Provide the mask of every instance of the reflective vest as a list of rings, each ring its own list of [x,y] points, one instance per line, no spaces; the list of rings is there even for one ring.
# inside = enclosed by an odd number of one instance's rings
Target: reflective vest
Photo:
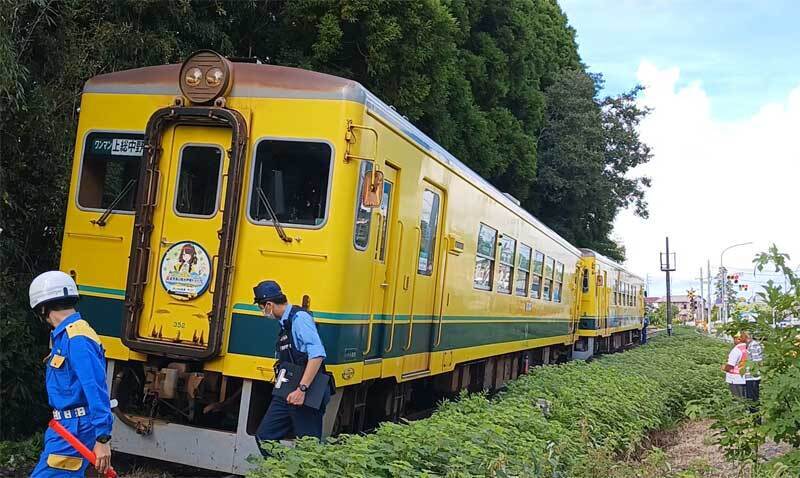
[[[743,343],[740,343],[735,346],[736,349],[739,349],[742,355],[740,360],[733,368],[731,373],[737,375],[741,375],[741,371],[744,367],[747,361],[748,356],[747,345]]]

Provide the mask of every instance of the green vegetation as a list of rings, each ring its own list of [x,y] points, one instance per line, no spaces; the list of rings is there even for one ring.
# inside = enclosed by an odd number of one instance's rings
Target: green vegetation
[[[783,275],[785,287],[770,280],[759,294],[765,305],[754,310],[757,321],[737,320],[720,329],[732,336],[744,330],[763,344],[764,360],[759,364],[748,362],[748,366],[762,377],[762,388],[758,410],[754,413],[748,413],[749,404],[725,398],[720,402],[710,399],[699,402],[695,407],[715,420],[714,427],[718,432],[718,441],[728,459],[749,465],[754,473],[770,473],[774,476],[800,476],[800,455],[795,452],[766,465],[759,463],[759,449],[768,439],[800,448],[800,384],[800,331],[797,327],[777,328],[773,326],[773,320],[789,316],[800,317],[800,278],[788,265],[789,257],[773,245],[768,251],[758,254],[753,261],[755,268],[760,271],[768,267]]]
[[[649,314],[650,325],[656,327],[666,327],[667,323],[667,318],[666,303],[661,303]],[[672,318],[674,324],[679,311],[679,307],[673,304],[670,311]]]
[[[635,451],[642,443],[648,431],[665,427],[682,418],[686,403],[703,397],[724,395],[726,391],[719,368],[727,349],[726,344],[679,328],[674,338],[656,337],[649,345],[588,363],[574,362],[563,365],[538,368],[510,384],[507,391],[492,399],[480,395],[464,396],[460,401],[445,403],[431,418],[407,424],[384,424],[372,435],[338,437],[332,445],[323,446],[312,440],[300,440],[295,448],[270,447],[274,457],[265,461],[249,477],[400,476],[446,476],[450,477],[517,476],[540,477],[606,476],[598,467],[598,455],[615,456]]]
[[[0,438],[25,436],[43,427],[46,416],[41,358],[47,353],[47,327],[33,319],[27,309],[27,288],[33,275],[57,267],[82,84],[92,76],[118,70],[180,61],[195,49],[210,48],[235,57],[255,56],[274,64],[301,67],[351,78],[362,83],[491,182],[520,199],[524,206],[577,246],[592,248],[619,260],[625,251],[608,237],[618,209],[632,205],[641,216],[647,216],[643,196],[648,180],[630,178],[629,169],[650,159],[649,149],[640,142],[635,126],[647,114],[634,103],[638,90],[612,98],[598,98],[601,76],[588,74],[578,55],[575,33],[555,0],[400,0],[204,1],[0,0],[0,169],[2,236],[0,247],[0,366],[3,372]]]

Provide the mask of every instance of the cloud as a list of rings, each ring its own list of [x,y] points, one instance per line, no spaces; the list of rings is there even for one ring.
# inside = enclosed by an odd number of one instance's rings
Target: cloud
[[[673,293],[679,294],[696,282],[700,267],[705,269],[707,260],[711,260],[712,273],[716,271],[722,250],[731,244],[753,241],[754,245],[733,249],[725,254],[725,266],[752,270],[751,260],[755,253],[765,250],[772,241],[791,255],[796,265],[800,256],[800,222],[798,218],[800,199],[800,83],[781,101],[765,104],[752,116],[733,121],[716,120],[712,112],[715,105],[699,80],[681,85],[681,71],[678,67],[660,68],[651,62],[642,59],[637,72],[638,81],[647,88],[639,101],[654,110],[640,125],[641,138],[652,147],[654,156],[651,162],[637,169],[635,173],[651,176],[653,184],[647,195],[650,212],[649,221],[634,217],[630,211],[622,211],[615,224],[615,235],[621,238],[627,249],[627,265],[642,276],[649,274],[651,278],[651,295],[662,295],[665,286],[663,275],[659,270],[658,253],[664,249],[664,237],[670,236],[670,248],[676,252],[678,268],[673,277]],[[741,91],[743,98],[750,93]]]

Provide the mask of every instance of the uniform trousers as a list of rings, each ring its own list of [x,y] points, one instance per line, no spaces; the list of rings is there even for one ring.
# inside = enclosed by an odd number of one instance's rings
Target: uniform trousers
[[[267,411],[260,424],[256,433],[256,438],[259,443],[265,441],[275,441],[283,439],[293,433],[296,438],[311,436],[322,439],[322,427],[325,410],[331,394],[326,390],[320,410],[305,406],[297,406],[288,404],[282,397],[273,396]],[[260,448],[261,452],[266,456],[266,452]]]
[[[89,464],[76,450],[53,430],[48,427],[44,436],[44,447],[39,461],[31,474],[31,478],[56,478],[83,477]],[[95,431],[88,415],[58,421],[62,425],[91,450],[95,444]]]

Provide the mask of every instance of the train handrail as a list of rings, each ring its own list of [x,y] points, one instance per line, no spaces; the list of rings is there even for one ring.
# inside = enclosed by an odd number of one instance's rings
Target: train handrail
[[[416,258],[413,270],[413,278],[411,286],[412,287],[411,296],[411,306],[409,316],[409,328],[406,346],[405,345],[404,350],[410,349],[412,343],[413,331],[414,307],[414,303],[416,288],[416,281],[418,274],[419,249],[421,242],[422,231],[420,226],[415,226],[415,230],[418,230],[417,239],[417,244],[415,249],[416,253],[412,257]]]
[[[438,347],[441,344],[443,321],[444,303],[446,291],[447,268],[449,261],[449,255],[447,247],[441,246],[444,256],[442,269],[441,290],[439,305],[437,337],[434,343],[434,347]],[[444,234],[443,237],[447,238]]]
[[[390,328],[389,346],[384,351],[388,353],[392,350],[395,330],[397,303],[397,298],[399,282],[398,282],[400,270],[399,258],[402,250],[404,227],[402,220],[398,220],[399,233],[398,240],[398,245],[393,264],[395,268],[394,287]]]
[[[373,335],[374,323],[374,312],[373,308],[374,304],[374,298],[375,292],[374,287],[375,273],[377,262],[376,257],[373,257],[371,267],[369,285],[368,312],[369,316],[368,321],[368,334],[366,348],[362,351],[362,355],[368,355],[371,348]],[[379,224],[377,229],[376,238],[376,248],[380,242],[380,221],[378,221]],[[380,216],[379,211],[376,209],[370,212],[371,215]]]

